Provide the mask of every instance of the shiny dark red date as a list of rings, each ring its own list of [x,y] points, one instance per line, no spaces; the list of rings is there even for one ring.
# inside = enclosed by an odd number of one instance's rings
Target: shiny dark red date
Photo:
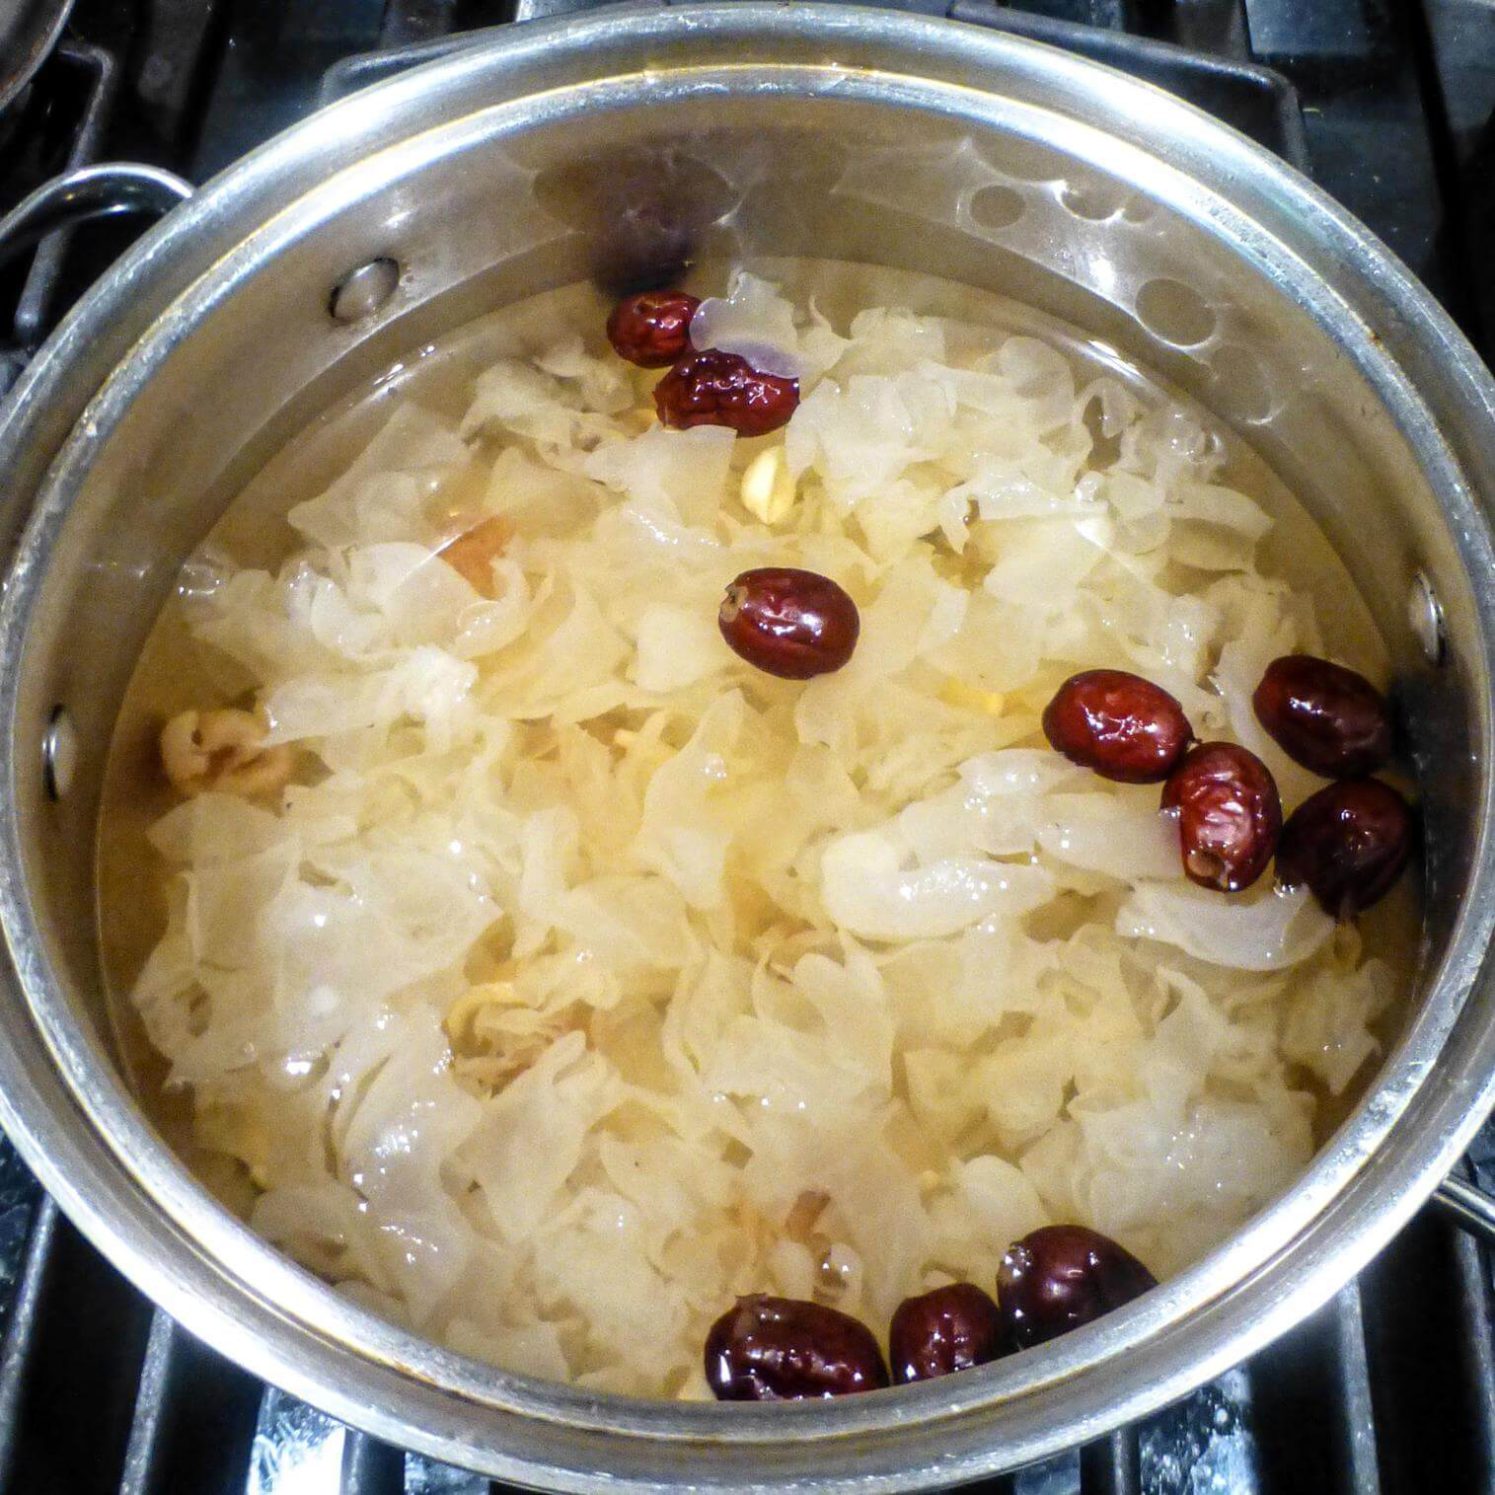
[[[1377,689],[1359,673],[1313,655],[1292,655],[1278,658],[1269,665],[1252,699],[1257,719],[1290,758],[1311,771],[1329,778],[1355,778],[1370,774],[1385,764],[1392,751],[1392,719],[1387,701]]]
[[[698,298],[679,291],[645,291],[626,297],[616,305],[606,324],[606,333],[613,348],[625,360],[644,368],[667,368],[690,351],[689,332],[691,321],[700,303]]]
[[[780,428],[790,420],[799,402],[799,381],[758,371],[739,355],[712,349],[687,355],[675,364],[654,389],[654,399],[659,418],[666,427],[680,430],[705,425],[727,426],[743,436],[760,436]]]
[[[710,1328],[705,1346],[704,1367],[707,1381],[718,1400],[761,1401],[827,1398],[872,1390],[888,1386],[888,1374],[874,1336],[861,1322],[839,1311],[812,1302],[762,1295],[744,1296]]]
[[[786,679],[802,680],[838,670],[850,660],[859,637],[860,621],[855,601],[836,582],[817,573],[793,568],[758,568],[741,574],[728,585],[719,610],[719,629],[726,643],[746,662],[767,673]]]
[[[1335,918],[1350,918],[1385,896],[1409,862],[1415,835],[1414,814],[1405,799],[1395,790],[1377,779],[1363,779],[1330,784],[1301,803],[1284,825],[1277,853],[1277,876],[1283,884],[1292,887],[1306,884],[1325,911]]]
[[[1037,1229],[1008,1248],[997,1274],[998,1302],[1007,1333],[1014,1346],[1022,1349],[1045,1342],[1116,1309],[1157,1285],[1147,1267],[1112,1239],[1079,1225],[1056,1225]]]
[[[1233,743],[1204,743],[1190,750],[1166,783],[1162,798],[1162,809],[1177,814],[1182,860],[1186,876],[1197,885],[1223,892],[1238,892],[1255,883],[1272,859],[1283,822],[1278,789],[1269,770],[1253,753]]]
[[[1008,1348],[1003,1322],[997,1304],[982,1290],[971,1283],[954,1283],[902,1301],[895,1312],[890,1325],[889,1348],[893,1380],[898,1384],[930,1379],[984,1364],[1001,1356]]]
[[[1193,733],[1179,701],[1151,682],[1125,671],[1098,669],[1078,673],[1063,683],[1043,713],[1042,728],[1051,746],[1071,761],[1115,782],[1152,783],[1166,779],[1186,750]]]

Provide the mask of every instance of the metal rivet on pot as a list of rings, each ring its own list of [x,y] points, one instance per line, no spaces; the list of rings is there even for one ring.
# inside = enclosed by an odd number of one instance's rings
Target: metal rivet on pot
[[[1436,665],[1443,663],[1446,639],[1442,608],[1427,576],[1419,570],[1414,576],[1407,601],[1407,616],[1410,627],[1429,663]]]
[[[59,705],[54,709],[42,741],[44,778],[48,795],[54,800],[61,800],[68,792],[75,776],[78,753],[77,733],[70,716],[65,707]]]
[[[351,324],[370,316],[387,302],[399,285],[400,265],[391,258],[381,257],[369,261],[348,272],[333,288],[328,303],[329,314],[337,322]]]

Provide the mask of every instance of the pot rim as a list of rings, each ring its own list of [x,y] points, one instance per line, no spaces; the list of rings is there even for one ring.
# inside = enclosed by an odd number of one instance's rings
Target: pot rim
[[[1487,697],[1479,727],[1486,750],[1477,851],[1448,956],[1430,983],[1423,1005],[1357,1109],[1291,1190],[1210,1255],[1139,1302],[1056,1343],[958,1378],[826,1404],[718,1407],[621,1398],[515,1375],[441,1349],[347,1302],[215,1205],[158,1138],[60,994],[27,900],[14,792],[0,803],[0,919],[29,1021],[0,1035],[0,1119],[61,1206],[122,1270],[185,1325],[257,1374],[382,1437],[496,1475],[585,1490],[600,1477],[583,1460],[625,1438],[641,1446],[640,1463],[608,1478],[619,1489],[658,1488],[667,1455],[702,1460],[691,1482],[742,1488],[765,1478],[767,1449],[788,1447],[800,1488],[872,1490],[944,1484],[1028,1461],[1164,1405],[1265,1343],[1338,1290],[1409,1217],[1466,1145],[1495,1096],[1495,1032],[1467,1034],[1473,1077],[1453,1084],[1439,1065],[1473,991],[1485,983],[1486,950],[1495,920],[1495,854],[1487,821],[1492,792]],[[1417,324],[1448,373],[1452,398],[1485,418],[1483,445],[1495,465],[1495,382],[1431,298],[1368,232],[1292,170],[1209,116],[1149,85],[1034,42],[952,21],[840,6],[783,6],[768,0],[714,0],[673,10],[637,7],[507,29],[318,113],[224,172],[130,251],[76,309],[0,411],[0,470],[9,470],[35,433],[37,406],[65,391],[75,362],[152,278],[165,289],[148,331],[98,386],[31,513],[0,607],[0,771],[8,787],[38,766],[16,757],[17,685],[28,620],[72,492],[152,363],[257,264],[268,235],[308,232],[358,173],[347,164],[319,179],[312,165],[333,138],[346,164],[367,139],[391,151],[449,149],[464,115],[420,135],[419,107],[429,96],[559,52],[578,56],[699,34],[748,40],[778,37],[893,44],[908,66],[899,82],[922,100],[990,118],[1004,98],[918,69],[992,69],[1096,94],[1099,109],[1146,120],[1149,187],[1178,193],[1245,257],[1277,269],[1279,289],[1348,337],[1347,351],[1399,419],[1436,486],[1471,580],[1488,657],[1495,624],[1495,554],[1485,519],[1423,398],[1373,334],[1375,305],[1354,304],[1304,262],[1303,247],[1359,276],[1352,289]],[[994,1450],[980,1425],[1064,1382],[1077,1408]],[[1212,182],[1249,183],[1273,224],[1223,199]],[[1420,1106],[1422,1129],[1390,1157],[1380,1144]],[[534,99],[523,92],[485,110],[520,127]],[[262,213],[240,235],[244,199],[279,207],[274,230]],[[883,1438],[881,1467],[848,1445],[849,1434]],[[1113,1374],[1122,1355],[1150,1367],[1119,1389]],[[551,1425],[558,1448],[522,1438],[520,1425]],[[386,146],[390,116],[409,126],[410,138]],[[842,1473],[818,1467],[841,1455]],[[364,1379],[352,1385],[348,1354]]]

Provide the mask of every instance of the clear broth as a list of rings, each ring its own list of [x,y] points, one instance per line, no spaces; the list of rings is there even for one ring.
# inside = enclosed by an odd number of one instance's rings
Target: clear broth
[[[159,768],[158,741],[161,723],[181,710],[226,702],[239,693],[233,683],[208,668],[185,628],[180,591],[164,607],[143,651],[120,712],[107,766],[97,844],[98,923],[109,1010],[126,1073],[168,1141],[232,1208],[247,1209],[253,1191],[239,1169],[191,1141],[191,1097],[164,1089],[165,1064],[149,1046],[128,996],[166,922],[162,864],[146,838],[149,827],[176,802]],[[316,420],[282,449],[237,495],[204,544],[242,566],[275,566],[298,542],[285,517],[292,507],[323,492],[371,440],[397,401],[414,400],[442,416],[461,417],[477,374],[500,357],[536,350],[552,338],[557,325],[585,312],[600,327],[610,304],[589,284],[574,284],[496,311],[406,356]],[[1149,401],[1189,402],[1127,360],[1118,350],[1034,309],[961,284],[907,272],[835,262],[770,260],[753,264],[800,304],[810,297],[835,326],[842,327],[864,306],[902,306],[973,328],[1037,336],[1061,350],[1083,374],[1110,373]],[[1369,663],[1368,674],[1386,681],[1388,652],[1348,572],[1305,508],[1246,443],[1212,420],[1226,438],[1227,461],[1219,480],[1257,500],[1276,522],[1259,549],[1260,568],[1312,596],[1329,652]],[[1389,1044],[1405,1020],[1414,983],[1420,928],[1419,896],[1412,877],[1360,921],[1367,955],[1378,955],[1398,973],[1401,999],[1380,1021],[1382,1042]],[[1322,1142],[1352,1109],[1372,1066],[1342,1096],[1330,1097],[1304,1075],[1302,1085],[1318,1093],[1318,1140]],[[685,287],[700,295],[722,293],[728,266],[700,268]]]

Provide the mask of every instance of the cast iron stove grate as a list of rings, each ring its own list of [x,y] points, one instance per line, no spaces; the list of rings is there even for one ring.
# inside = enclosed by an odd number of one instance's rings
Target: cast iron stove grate
[[[906,0],[910,7],[1049,39],[1167,86],[1240,127],[1303,169],[1372,226],[1443,299],[1488,354],[1495,323],[1495,3],[1480,0],[1034,0],[1009,9],[985,0]],[[1351,1286],[1298,1330],[1178,1406],[1098,1444],[976,1488],[995,1495],[1495,1495],[1495,1334],[1489,1264],[1475,1241],[1425,1213]],[[0,1140],[0,1495],[491,1495],[489,1481],[374,1442],[238,1370],[151,1306],[86,1244]],[[588,8],[587,0],[79,0],[69,34],[0,124],[0,212],[53,172],[107,158],[145,159],[200,180],[325,100],[459,43],[462,30]],[[124,242],[118,228],[92,228],[55,240],[0,274],[0,395],[57,318]],[[1469,1161],[1483,1184],[1495,1184],[1495,1128],[1487,1127]]]

